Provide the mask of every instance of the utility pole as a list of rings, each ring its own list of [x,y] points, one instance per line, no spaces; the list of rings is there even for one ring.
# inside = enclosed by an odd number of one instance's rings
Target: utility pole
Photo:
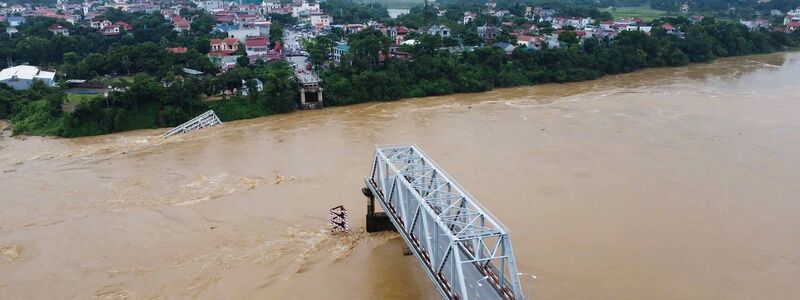
[[[428,9],[429,7],[428,0],[425,0],[424,5],[424,23],[423,32],[427,32],[428,28]]]

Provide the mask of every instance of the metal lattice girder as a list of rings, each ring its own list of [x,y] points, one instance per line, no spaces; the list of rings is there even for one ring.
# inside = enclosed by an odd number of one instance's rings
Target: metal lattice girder
[[[212,109],[176,127],[164,133],[162,137],[166,138],[176,134],[183,133],[191,131],[208,127],[216,126],[222,124],[221,120],[218,117]]]
[[[371,176],[364,180],[391,220],[443,297],[451,299],[523,299],[508,230],[414,145],[398,146],[378,146],[375,153]]]

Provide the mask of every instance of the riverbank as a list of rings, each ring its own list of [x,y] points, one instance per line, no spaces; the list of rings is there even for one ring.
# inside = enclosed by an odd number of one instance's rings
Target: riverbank
[[[577,82],[659,66],[683,66],[692,61],[706,63],[716,56],[711,49],[733,58],[739,53],[750,54],[792,49],[784,45],[795,45],[800,33],[789,36],[775,33],[739,32],[750,40],[767,39],[768,43],[762,43],[747,49],[724,49],[719,41],[708,42],[698,37],[681,40],[664,33],[649,35],[639,32],[625,31],[617,37],[616,42],[607,47],[584,45],[579,48],[577,44],[564,48],[533,51],[516,51],[510,56],[498,47],[488,47],[457,55],[424,49],[437,49],[438,38],[422,38],[421,43],[416,46],[413,60],[407,61],[392,59],[381,65],[376,59],[359,56],[350,57],[343,63],[324,71],[321,75],[325,83],[325,105],[336,106],[376,101],[389,101],[406,98],[443,95],[471,92],[490,91],[499,87],[509,87],[548,83]],[[209,109],[213,109],[223,121],[253,118],[296,110],[295,91],[286,79],[292,70],[284,63],[257,67],[256,72],[265,76],[263,81],[272,88],[268,92],[209,103],[181,98],[181,94],[199,94],[190,88],[198,85],[189,81],[170,87],[182,92],[169,92],[152,78],[138,77],[125,93],[112,93],[108,99],[98,99],[76,106],[73,113],[63,112],[63,94],[51,89],[28,92],[26,97],[37,97],[35,101],[17,100],[18,112],[11,118],[14,134],[55,135],[67,137],[87,136],[139,129],[175,126]],[[694,29],[710,32],[722,30],[743,30],[739,25],[712,23]],[[349,36],[350,41],[355,45],[381,33],[371,28]],[[681,49],[698,43],[708,46],[706,53],[690,46],[685,54]],[[245,67],[242,72],[255,71]]]

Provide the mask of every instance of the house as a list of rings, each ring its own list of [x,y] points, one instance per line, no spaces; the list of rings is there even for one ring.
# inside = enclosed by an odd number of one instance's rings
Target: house
[[[756,30],[764,28],[769,28],[770,26],[769,20],[763,19],[748,20],[740,19],[740,21],[739,22],[750,30]]]
[[[213,29],[214,32],[227,32],[232,30],[236,30],[240,28],[240,26],[239,25],[219,24],[213,27]]]
[[[411,53],[402,51],[395,50],[391,50],[389,53],[389,57],[397,58],[401,60],[408,60],[412,57]]]
[[[303,0],[301,3],[295,2],[292,5],[292,16],[296,18],[302,16],[300,15],[306,16],[312,13],[316,13],[321,12],[320,3],[310,3]]]
[[[524,46],[529,48],[533,48],[532,46],[534,41],[534,37],[526,35],[520,35],[518,36],[517,37],[517,45],[520,46]]]
[[[505,42],[497,42],[492,45],[493,47],[497,47],[503,49],[507,55],[511,55],[513,52],[515,48],[515,46]]]
[[[451,32],[449,28],[444,25],[433,25],[428,29],[427,33],[431,35],[438,35],[442,38],[445,38],[450,37]]]
[[[30,8],[28,5],[24,5],[16,4],[10,8],[10,12],[13,14],[19,14],[27,12]]]
[[[100,30],[102,29],[110,26],[114,24],[113,23],[107,20],[102,20],[97,19],[90,21],[90,27]]]
[[[464,24],[468,24],[469,23],[474,22],[477,17],[477,14],[472,12],[464,12],[464,15],[462,23]]]
[[[235,17],[236,22],[241,23],[249,22],[253,22],[258,20],[262,17],[261,16],[256,14],[236,14]]]
[[[238,40],[242,43],[246,42],[247,37],[255,37],[262,36],[261,31],[258,27],[243,27],[241,28],[227,31],[229,38],[233,38]]]
[[[790,10],[785,16],[783,24],[787,25],[792,22],[800,22],[800,8],[794,10]]]
[[[704,19],[704,16],[698,15],[693,15],[692,17],[691,15],[690,21],[692,24],[696,24],[700,22]]]
[[[166,48],[165,50],[172,53],[177,54],[182,54],[187,52],[189,48],[185,47],[173,47],[171,48]]]
[[[210,60],[214,66],[218,68],[223,72],[225,72],[235,67],[239,58],[242,56],[238,55],[223,55],[213,56],[209,55]]]
[[[224,1],[220,0],[207,0],[205,1],[199,1],[197,4],[198,9],[209,11],[223,10],[225,7]]]
[[[242,81],[241,94],[244,96],[248,96],[249,92],[248,81],[254,84],[254,86],[257,92],[262,92],[264,87],[263,82],[256,78],[247,81],[243,80]]]
[[[800,28],[800,22],[791,22],[786,25],[786,30],[789,32],[793,32]]]
[[[50,26],[47,29],[55,35],[69,36],[69,30],[61,25],[57,24],[54,24]]]
[[[180,16],[174,16],[171,18],[174,28],[172,29],[178,32],[182,32],[190,30],[190,25],[189,21]]]
[[[239,40],[235,38],[227,38],[223,39],[211,39],[210,42],[211,49],[209,55],[217,56],[224,55],[229,55],[235,52],[239,49]]]
[[[160,7],[157,5],[149,3],[134,3],[136,4],[132,4],[127,7],[127,12],[132,13],[140,13],[151,14],[160,11]]]
[[[266,37],[248,37],[245,42],[246,52],[248,56],[259,55],[263,55],[268,53],[269,47],[269,39]]]
[[[477,27],[477,32],[480,37],[484,39],[491,39],[495,38],[500,34],[500,30],[494,26],[492,25],[485,25]]]
[[[42,81],[47,86],[55,86],[55,71],[44,71],[39,69],[38,67],[25,65],[16,66],[7,68],[0,71],[0,82],[9,86],[16,90],[24,90],[30,88],[34,81]]]
[[[639,31],[643,32],[649,35],[652,29],[652,26],[643,26],[633,25],[629,25],[622,29],[624,31]]]
[[[313,13],[311,14],[310,15],[310,22],[312,26],[314,26],[319,29],[330,26],[333,22],[333,16],[329,14],[321,13]]]
[[[547,47],[551,49],[560,48],[561,45],[559,41],[558,40],[558,35],[549,35],[544,38],[544,43],[546,43]]]
[[[337,43],[337,44],[333,49],[333,60],[336,62],[341,62],[342,56],[349,52],[349,47],[347,44],[343,43]]]
[[[101,34],[105,35],[106,36],[112,36],[119,35],[121,32],[121,27],[117,25],[110,25],[105,27],[101,30]]]
[[[410,31],[409,29],[403,26],[391,26],[386,29],[386,35],[394,39],[394,44],[400,44],[405,38],[405,37]]]
[[[133,30],[132,26],[127,23],[120,21],[116,22],[115,21],[114,25],[118,26],[126,31],[131,31]]]
[[[365,26],[362,24],[348,24],[344,25],[344,30],[346,34],[352,34],[360,31],[367,28],[367,26]]]
[[[25,17],[17,16],[11,16],[6,19],[6,20],[9,24],[10,27],[17,27],[25,23],[26,22],[26,18]]]

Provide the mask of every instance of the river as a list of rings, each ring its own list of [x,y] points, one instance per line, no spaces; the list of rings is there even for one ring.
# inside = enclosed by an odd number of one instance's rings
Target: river
[[[585,82],[500,89],[485,93],[453,95],[307,111],[234,122],[164,140],[159,135],[165,130],[146,130],[74,139],[1,136],[0,148],[0,299],[175,299],[435,299],[438,295],[414,258],[402,255],[402,240],[394,233],[366,234],[363,229],[366,200],[361,194],[362,177],[368,174],[375,144],[416,143],[509,228],[519,270],[537,275],[535,283],[523,278],[523,289],[537,299],[791,299],[800,295],[800,90],[800,52],[722,59],[710,64],[647,70]],[[341,203],[350,210],[352,235],[331,237],[327,233],[328,209]]]

